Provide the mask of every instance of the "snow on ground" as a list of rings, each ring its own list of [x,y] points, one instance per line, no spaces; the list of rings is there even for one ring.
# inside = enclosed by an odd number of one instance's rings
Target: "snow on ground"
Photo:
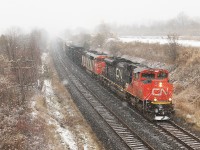
[[[31,114],[33,117],[34,119],[38,114],[38,113],[35,109],[35,105],[36,103],[33,98],[31,104],[31,109],[33,110]]]
[[[58,126],[57,130],[58,132],[61,136],[63,140],[63,142],[67,143],[68,144],[70,149],[73,150],[77,150],[78,148],[76,144],[75,140],[71,132],[65,128],[60,127]]]
[[[41,117],[42,115],[46,120],[47,124],[52,126],[53,125],[55,131],[59,136],[60,142],[66,149],[75,150],[79,149],[78,148],[76,138],[73,134],[66,126],[64,128],[63,125],[61,123],[64,117],[61,110],[61,106],[57,100],[51,84],[51,81],[47,79],[48,80],[44,80],[44,83],[42,91],[44,93],[46,109],[47,109],[47,113],[45,114],[39,112],[41,111],[35,108],[37,108],[36,103],[38,103],[38,99],[37,101],[36,97],[37,96],[33,97],[31,105],[32,112],[31,114],[33,118],[35,118],[39,116]],[[49,145],[51,148],[55,149],[56,145]],[[55,136],[56,138],[56,135]]]
[[[60,104],[58,102],[55,98],[51,83],[51,81],[50,80],[46,80],[45,79],[44,84],[42,91],[44,92],[46,100],[47,107],[49,112],[51,116],[53,116],[52,120],[49,123],[54,125],[56,128],[57,133],[60,135],[62,142],[66,145],[68,145],[71,150],[78,150],[75,138],[71,132],[65,127],[66,128],[61,127],[59,120],[63,119],[63,114],[61,112]]]
[[[45,93],[46,102],[48,105],[46,106],[50,109],[48,110],[53,110],[53,115],[56,115],[56,117],[63,118],[59,112],[58,112],[60,109],[60,105],[55,99],[54,93],[52,88],[51,81],[49,80],[44,80],[44,83],[42,91]]]
[[[42,53],[41,59],[42,61],[42,65],[41,70],[42,72],[41,73],[43,74],[45,70],[45,64],[47,63],[46,60],[48,56],[48,53],[44,53],[46,52]]]
[[[160,37],[162,36],[123,36],[118,38],[123,42],[135,42],[150,43],[154,43],[167,44],[168,42],[167,38],[166,36]],[[179,39],[178,42],[180,44],[184,46],[187,46],[200,47],[200,41],[194,40],[183,40]]]
[[[64,117],[62,113],[60,104],[57,100],[55,96],[55,94],[52,87],[51,80],[49,79],[45,79],[44,82],[42,89],[42,93],[44,93],[46,109],[47,109],[47,114],[42,114],[47,117],[45,117],[46,121],[48,124],[49,125],[53,125],[55,130],[60,137],[59,139],[61,140],[62,145],[68,149],[73,150],[77,150],[78,148],[77,144],[76,143],[76,139],[69,129],[68,131],[67,126],[63,127],[62,127],[61,123],[60,123]],[[37,97],[34,97],[31,104],[29,105],[31,105],[32,113],[33,118],[36,118],[38,114],[39,115],[41,116],[40,112],[36,108],[37,102],[39,102],[34,99]],[[47,53],[43,53],[42,56],[42,73],[44,73],[44,67],[46,64],[47,59],[48,55]],[[55,147],[55,145],[52,145],[52,147]]]

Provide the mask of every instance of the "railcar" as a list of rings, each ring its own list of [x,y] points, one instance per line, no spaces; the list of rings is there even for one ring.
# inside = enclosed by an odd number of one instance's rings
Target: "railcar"
[[[78,65],[80,66],[82,61],[82,55],[83,55],[85,50],[84,47],[73,45],[69,45],[71,46],[66,46],[65,50],[67,55],[68,55],[70,59]]]
[[[127,82],[128,84],[131,80],[132,75],[132,71],[136,66],[139,63],[134,63],[130,61],[123,58],[117,57],[110,57],[105,59],[106,66],[104,70],[103,75],[105,77],[119,86],[119,87],[124,88]]]
[[[81,65],[87,70],[91,73],[97,75],[98,75],[102,74],[102,70],[103,71],[105,67],[105,63],[104,60],[107,56],[108,58],[107,54],[101,53],[103,52],[91,51],[87,51],[89,52],[85,52],[82,56],[82,61]]]

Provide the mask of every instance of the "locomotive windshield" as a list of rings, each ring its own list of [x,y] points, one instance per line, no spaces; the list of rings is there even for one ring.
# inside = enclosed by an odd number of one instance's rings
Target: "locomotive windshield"
[[[142,78],[153,79],[155,79],[155,74],[153,73],[142,73]]]
[[[157,77],[159,78],[157,79],[163,79],[168,77],[168,74],[165,72],[159,72]]]
[[[142,73],[142,76],[140,77],[147,79],[156,79],[154,78],[160,79],[164,79],[168,77],[168,73],[164,72],[160,71],[162,72],[154,73],[150,72]]]

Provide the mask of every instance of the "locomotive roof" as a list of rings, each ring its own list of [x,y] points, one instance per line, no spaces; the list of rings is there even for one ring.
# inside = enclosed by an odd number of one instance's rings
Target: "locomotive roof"
[[[75,45],[69,45],[68,47],[75,50],[84,49],[84,47]]]
[[[146,70],[154,72],[160,72],[161,71],[168,72],[168,71],[164,69],[160,69],[150,68],[146,66],[147,67],[143,66],[142,67],[138,67],[134,69],[134,73],[142,72],[142,71]]]
[[[100,56],[106,56],[108,55],[102,52],[94,51],[89,51],[85,53],[87,54],[86,55],[90,56],[94,58],[96,58]]]
[[[106,58],[105,61],[108,65],[116,65],[123,68],[123,67],[132,66],[133,68],[134,73],[137,73],[142,71],[145,70],[152,69],[150,68],[149,67],[139,63],[135,62],[133,62],[124,58],[118,57],[108,57],[110,58]]]
[[[139,65],[139,63],[133,62],[124,58],[118,57],[108,57],[110,58],[106,58],[105,61],[107,63],[111,65],[119,64],[123,65],[122,66],[126,64],[127,65],[131,65],[135,66]]]
[[[138,67],[134,69],[134,73],[138,73],[144,70],[151,69],[147,67]]]

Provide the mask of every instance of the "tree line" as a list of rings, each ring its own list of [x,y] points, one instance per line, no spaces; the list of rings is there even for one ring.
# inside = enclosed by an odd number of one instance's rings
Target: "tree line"
[[[46,33],[41,30],[34,30],[29,33],[24,33],[18,28],[15,27],[10,29],[4,34],[0,35],[0,105],[8,105],[12,107],[15,105],[19,105],[24,104],[29,87],[33,87],[37,85],[37,83],[39,76],[38,71],[40,67],[41,63],[41,54],[42,50],[46,47],[46,38],[45,40]]]

